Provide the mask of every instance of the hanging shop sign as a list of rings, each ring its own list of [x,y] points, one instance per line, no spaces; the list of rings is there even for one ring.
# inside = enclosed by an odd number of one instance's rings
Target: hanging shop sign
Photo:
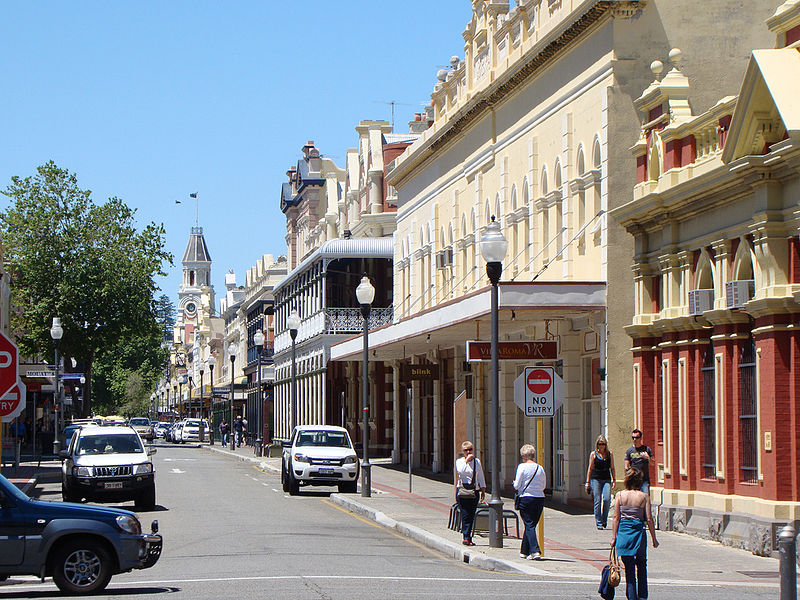
[[[543,340],[545,341],[503,342],[498,342],[498,360],[558,360],[558,342],[554,340]],[[491,361],[491,342],[485,341],[466,341],[466,347],[467,361]]]

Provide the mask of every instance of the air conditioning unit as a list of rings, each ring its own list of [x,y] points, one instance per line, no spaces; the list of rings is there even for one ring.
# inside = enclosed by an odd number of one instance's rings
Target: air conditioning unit
[[[744,307],[744,304],[753,298],[755,289],[754,286],[754,280],[735,280],[726,283],[726,307],[729,309]]]
[[[695,289],[688,292],[689,311],[689,315],[696,316],[702,315],[705,311],[712,310],[714,303],[714,289]]]
[[[444,269],[447,265],[446,264],[446,256],[444,251],[440,251],[436,253],[435,257],[436,269],[440,270]]]
[[[453,264],[453,258],[454,254],[453,249],[452,247],[449,247],[444,250],[445,262],[448,266],[452,266]]]

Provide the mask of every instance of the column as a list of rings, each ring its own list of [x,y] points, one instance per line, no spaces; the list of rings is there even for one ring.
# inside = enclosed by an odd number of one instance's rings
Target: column
[[[435,379],[433,383],[433,443],[432,472],[437,473],[442,472],[442,464],[443,452],[442,447],[444,427],[442,421],[442,398],[441,389],[442,387],[440,379]],[[438,352],[434,353],[429,353],[429,360],[438,364],[439,360]]]
[[[399,361],[395,360],[392,363],[392,373],[393,383],[392,400],[393,412],[392,435],[393,440],[392,451],[392,463],[397,465],[400,461],[400,438],[401,434],[400,423],[408,418],[404,415],[400,415],[400,372]]]

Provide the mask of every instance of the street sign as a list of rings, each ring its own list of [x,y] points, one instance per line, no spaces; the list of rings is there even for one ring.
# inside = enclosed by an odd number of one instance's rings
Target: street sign
[[[24,383],[20,380],[13,386],[12,390],[0,397],[0,421],[5,423],[13,421],[25,408],[26,402],[26,388]]]
[[[526,367],[523,372],[514,382],[514,402],[524,413],[528,417],[550,417],[554,416],[556,408],[563,403],[563,382],[552,366],[536,366],[534,367]]]
[[[17,360],[18,353],[16,346],[4,333],[0,332],[0,399],[7,394],[14,388],[18,381]]]

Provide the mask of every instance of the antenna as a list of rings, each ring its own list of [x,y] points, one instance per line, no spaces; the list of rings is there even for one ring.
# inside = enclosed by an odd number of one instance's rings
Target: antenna
[[[373,101],[376,103],[380,103],[386,105],[391,105],[391,121],[392,129],[394,132],[395,120],[395,106],[412,106],[412,104],[404,103],[391,100],[389,101]]]

